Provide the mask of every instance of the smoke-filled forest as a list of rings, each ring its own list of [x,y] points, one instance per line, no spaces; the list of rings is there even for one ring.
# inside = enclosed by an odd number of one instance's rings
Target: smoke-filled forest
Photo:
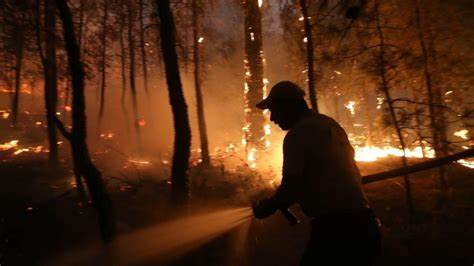
[[[287,132],[278,122],[276,107],[262,110],[256,107],[263,99],[271,99],[276,84],[287,79],[304,91],[304,99],[314,117],[331,117],[349,140],[351,167],[358,169],[355,176],[378,220],[382,250],[372,265],[472,265],[474,261],[474,138],[474,1],[468,0],[146,0],[0,0],[0,265],[299,265],[313,226],[322,216],[311,216],[297,204],[274,209],[275,214],[265,219],[256,218],[263,199],[284,190],[290,157],[287,146],[293,127]],[[331,156],[338,149],[328,145],[313,146],[322,157]],[[343,185],[332,194],[334,201],[346,197]],[[307,134],[307,143],[318,143],[319,135]],[[341,173],[335,161],[332,172]],[[322,184],[317,191],[327,194]],[[315,168],[314,176],[323,175]]]

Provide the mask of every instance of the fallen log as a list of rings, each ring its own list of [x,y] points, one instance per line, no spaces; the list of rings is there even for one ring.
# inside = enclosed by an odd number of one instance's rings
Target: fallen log
[[[465,158],[474,157],[474,149],[471,149],[450,155],[445,157],[434,159],[421,163],[409,166],[405,168],[399,168],[379,173],[368,175],[362,177],[362,183],[365,184],[371,183],[388,179],[396,177],[403,175],[425,170],[437,167]]]

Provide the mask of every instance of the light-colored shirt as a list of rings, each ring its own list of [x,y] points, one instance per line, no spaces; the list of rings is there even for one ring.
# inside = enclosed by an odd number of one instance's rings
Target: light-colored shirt
[[[361,182],[361,176],[354,159],[354,151],[349,141],[346,133],[338,123],[330,117],[309,111],[303,113],[299,120],[288,132],[284,139],[283,150],[284,157],[282,182],[274,198],[280,206],[286,207],[294,203],[299,203],[304,213],[311,217],[330,212],[368,207],[368,201],[362,189]]]

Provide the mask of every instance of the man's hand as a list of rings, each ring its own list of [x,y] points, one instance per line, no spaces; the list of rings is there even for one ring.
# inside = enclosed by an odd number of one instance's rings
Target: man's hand
[[[273,214],[277,211],[278,207],[276,205],[275,201],[271,199],[264,199],[252,205],[253,212],[255,217],[261,219],[265,218]]]

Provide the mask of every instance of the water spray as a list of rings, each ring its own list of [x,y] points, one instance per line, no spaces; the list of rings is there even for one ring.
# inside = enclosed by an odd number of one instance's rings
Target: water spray
[[[90,262],[104,262],[104,264],[121,265],[135,265],[149,260],[156,261],[162,261],[179,256],[231,230],[244,224],[248,224],[254,216],[251,207],[242,207],[214,211],[197,214],[162,223],[154,226],[118,236],[119,237],[106,247],[98,243],[91,244],[86,247],[79,248],[66,253],[46,263],[48,265],[86,265]],[[288,221],[292,225],[298,224],[300,220],[288,209],[280,209],[281,213]]]

